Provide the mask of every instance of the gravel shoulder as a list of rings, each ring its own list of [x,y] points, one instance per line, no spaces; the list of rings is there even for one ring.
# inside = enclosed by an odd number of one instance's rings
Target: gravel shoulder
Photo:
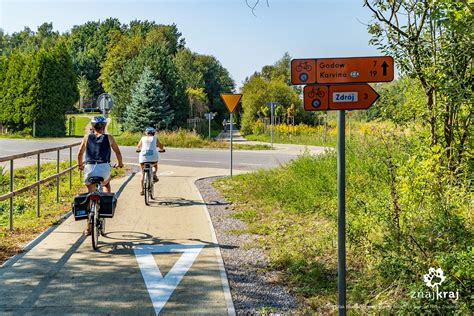
[[[211,184],[217,177],[212,177],[196,181],[196,185],[200,192],[206,204],[214,226],[218,242],[219,242],[230,286],[232,296],[237,315],[272,314],[288,314],[297,313],[299,305],[295,296],[291,294],[288,288],[277,282],[278,276],[276,272],[269,272],[264,269],[267,265],[264,253],[260,248],[249,247],[249,241],[257,236],[246,234],[237,235],[227,232],[232,229],[244,228],[246,224],[240,220],[232,217],[233,208],[231,204],[223,198],[220,194]]]

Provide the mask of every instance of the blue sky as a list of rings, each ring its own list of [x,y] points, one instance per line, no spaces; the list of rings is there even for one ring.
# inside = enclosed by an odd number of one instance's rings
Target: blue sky
[[[294,58],[343,57],[384,55],[368,44],[370,38],[366,25],[371,19],[370,11],[362,6],[362,0],[269,0],[270,7],[266,6],[265,0],[261,0],[254,16],[243,0],[125,0],[121,1],[103,0],[42,1],[38,0],[0,0],[0,28],[9,33],[21,30],[27,25],[34,30],[44,22],[53,22],[54,29],[63,32],[71,29],[71,27],[89,21],[103,20],[109,17],[117,17],[123,24],[135,19],[152,20],[162,24],[176,23],[186,42],[188,47],[197,53],[214,55],[229,71],[239,87],[245,78],[265,65],[274,63],[287,51]]]

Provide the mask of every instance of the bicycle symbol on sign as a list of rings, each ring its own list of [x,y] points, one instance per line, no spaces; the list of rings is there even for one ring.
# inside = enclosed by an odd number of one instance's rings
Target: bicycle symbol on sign
[[[300,64],[295,67],[297,68],[295,68],[297,72],[301,72],[303,70],[308,71],[308,72],[312,70],[312,66],[306,61],[302,62],[300,62]]]
[[[308,97],[312,99],[313,98],[317,97],[322,98],[325,96],[325,92],[323,91],[318,87],[317,88],[313,88],[308,94]]]

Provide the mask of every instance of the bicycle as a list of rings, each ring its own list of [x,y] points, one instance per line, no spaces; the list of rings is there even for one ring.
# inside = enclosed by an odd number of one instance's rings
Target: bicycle
[[[143,177],[143,181],[142,185],[144,193],[145,204],[150,205],[149,203],[150,199],[154,200],[154,187],[153,170],[153,166],[154,162],[145,162],[144,164]],[[164,153],[166,151],[164,150],[159,150],[160,153]]]
[[[98,250],[97,249],[99,234],[103,236],[105,235],[105,218],[100,218],[100,199],[102,191],[102,187],[101,183],[104,179],[101,177],[89,177],[88,182],[96,185],[96,190],[88,194],[87,198],[90,202],[90,210],[88,216],[88,220],[91,231],[92,246],[94,250]]]
[[[302,62],[296,66],[295,70],[298,72],[302,72],[300,71],[305,70],[309,72],[312,70],[312,66],[306,61],[304,62]]]
[[[322,98],[325,96],[325,92],[323,91],[318,87],[319,88],[314,88],[308,92],[308,97],[311,98],[311,99],[317,97],[315,96]]]

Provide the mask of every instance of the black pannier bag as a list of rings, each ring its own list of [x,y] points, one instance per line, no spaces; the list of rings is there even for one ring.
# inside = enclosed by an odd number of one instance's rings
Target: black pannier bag
[[[75,220],[78,220],[87,219],[89,211],[89,202],[87,197],[89,193],[80,193],[74,197],[74,201],[72,205],[72,209]]]
[[[117,202],[117,197],[116,199],[115,193],[109,193],[101,192],[100,195],[100,204],[99,213],[100,217],[107,218],[112,218],[114,215]]]

